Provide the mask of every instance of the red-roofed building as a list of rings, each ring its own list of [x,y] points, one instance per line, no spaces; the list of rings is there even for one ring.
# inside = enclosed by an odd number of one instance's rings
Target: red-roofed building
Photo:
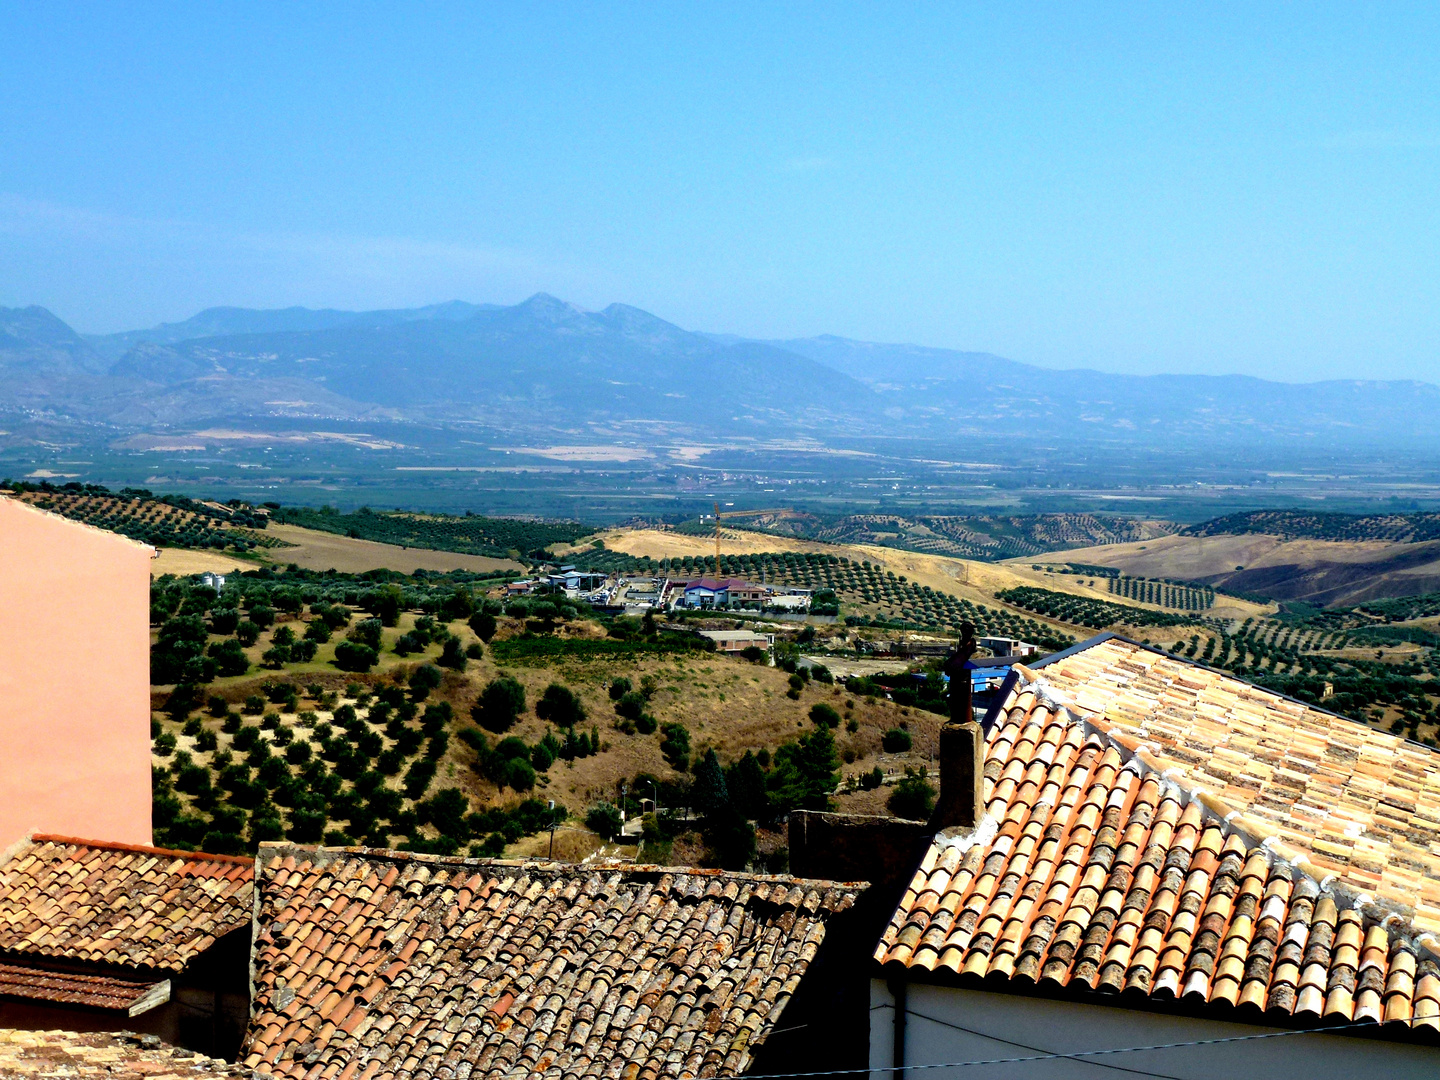
[[[1017,665],[982,725],[950,723],[940,732],[941,793],[934,818],[901,840],[923,850],[873,954],[870,1065],[873,1071],[965,1061],[987,1078],[1146,1076],[1206,1080],[1218,1076],[1435,1077],[1440,1071],[1440,954],[1435,901],[1440,882],[1440,754],[1114,635],[1105,635],[1028,668]],[[1322,824],[1302,825],[1299,803]]]
[[[0,1028],[84,1031],[141,1031],[194,1050],[226,1056],[236,1053],[248,1018],[247,968],[253,900],[253,859],[237,856],[220,856],[36,834],[0,855]]]

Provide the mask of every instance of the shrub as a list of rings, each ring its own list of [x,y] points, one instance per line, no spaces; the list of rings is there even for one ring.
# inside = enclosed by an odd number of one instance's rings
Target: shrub
[[[467,659],[476,660],[484,659],[484,647],[478,642],[473,642],[465,647],[465,655]]]
[[[155,739],[153,748],[156,755],[162,757],[168,757],[174,752],[176,745],[176,738],[172,733],[164,732]]]
[[[745,660],[754,663],[758,663],[767,659],[768,655],[767,651],[755,645],[750,645],[740,651],[739,656]]]
[[[308,763],[312,756],[312,748],[308,742],[300,741],[290,742],[285,751],[285,758],[291,765],[302,766]]]
[[[424,700],[430,693],[441,685],[443,678],[441,671],[435,665],[426,663],[416,668],[410,677],[409,683],[412,700],[419,702]]]
[[[882,749],[888,753],[903,753],[909,751],[912,746],[912,738],[908,732],[897,728],[893,728],[886,731],[882,737]]]
[[[623,717],[632,721],[637,721],[644,712],[647,704],[647,699],[644,694],[634,691],[627,691],[620,696],[615,705],[616,712]]]
[[[511,676],[501,676],[487,684],[471,710],[472,719],[482,727],[493,732],[502,733],[511,727],[519,714],[525,710],[525,688]]]
[[[587,719],[583,705],[576,694],[568,688],[558,683],[551,683],[536,704],[535,711],[537,717],[550,721],[561,727],[571,728]]]
[[[354,641],[347,640],[339,643],[335,650],[335,663],[341,670],[355,672],[367,672],[379,661],[376,649]]]
[[[368,647],[378,653],[381,647],[382,637],[382,624],[379,619],[371,618],[360,621],[351,629],[347,635],[348,640]]]
[[[608,840],[620,835],[623,823],[620,812],[614,805],[604,802],[591,807],[586,815],[585,822],[587,828]]]
[[[896,785],[887,800],[887,807],[896,817],[914,820],[927,820],[934,806],[936,791],[926,778],[925,769],[916,770],[907,769],[905,777]]]
[[[245,620],[238,623],[235,629],[235,638],[245,647],[253,646],[258,641],[262,628],[259,624],[249,620]]]
[[[415,760],[406,772],[403,783],[404,796],[412,800],[417,800],[421,798],[436,772],[435,762],[428,759],[423,758]]]
[[[206,728],[196,735],[196,749],[205,752],[214,752],[218,747],[218,738],[215,732]]]
[[[472,615],[469,620],[470,627],[481,640],[488,643],[493,637],[497,628],[497,623],[494,615],[488,612],[480,611]]]
[[[618,701],[627,694],[631,692],[633,688],[630,679],[622,676],[615,679],[609,684],[608,693],[612,701]]]
[[[500,769],[497,778],[498,783],[512,788],[517,791],[528,791],[534,788],[536,776],[534,768],[529,761],[523,758],[509,758]]]
[[[817,703],[810,709],[809,717],[812,722],[818,726],[825,726],[833,729],[838,727],[840,722],[840,715],[831,705],[824,703]]]
[[[666,723],[662,730],[661,751],[667,762],[678,772],[684,772],[689,766],[690,743],[688,730],[680,723]]]
[[[464,671],[467,665],[467,658],[459,638],[451,636],[445,640],[441,654],[437,661],[439,665],[458,671]]]

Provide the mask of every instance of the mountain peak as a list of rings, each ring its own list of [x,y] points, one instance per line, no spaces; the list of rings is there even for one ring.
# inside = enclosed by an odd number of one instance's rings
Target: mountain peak
[[[576,305],[544,292],[538,292],[515,306],[515,311],[536,316],[549,317],[563,316],[568,318],[587,313]]]
[[[105,370],[105,361],[66,323],[43,306],[34,305],[24,308],[0,308],[0,369],[13,376],[24,375],[51,377],[86,373],[97,374]]]

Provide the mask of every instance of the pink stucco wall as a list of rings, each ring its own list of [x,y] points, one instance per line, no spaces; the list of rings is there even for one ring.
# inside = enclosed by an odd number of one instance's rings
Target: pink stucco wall
[[[152,551],[147,546],[32,508],[8,497],[0,497],[0,850],[32,831],[142,844],[151,843],[149,708],[149,567]]]

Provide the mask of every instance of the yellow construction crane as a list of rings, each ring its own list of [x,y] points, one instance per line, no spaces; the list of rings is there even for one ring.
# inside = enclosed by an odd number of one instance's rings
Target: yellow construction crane
[[[793,515],[795,511],[790,508],[766,509],[721,512],[719,503],[717,501],[714,505],[715,521],[715,576],[718,581],[721,577],[720,561],[721,557],[721,523],[722,519],[753,517],[775,514]]]

